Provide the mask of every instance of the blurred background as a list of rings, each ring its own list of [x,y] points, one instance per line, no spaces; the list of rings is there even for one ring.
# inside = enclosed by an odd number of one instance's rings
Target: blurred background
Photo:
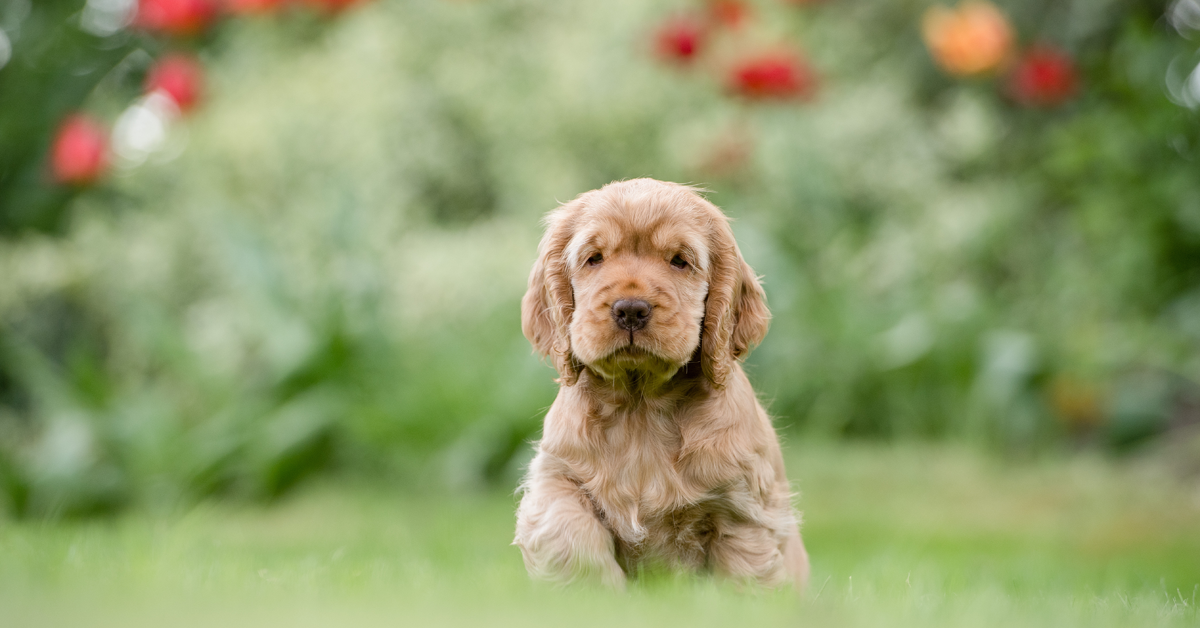
[[[269,502],[316,476],[378,478],[419,491],[512,490],[555,392],[552,369],[536,360],[520,331],[519,306],[545,211],[615,179],[647,176],[701,185],[731,217],[745,257],[765,279],[774,325],[747,368],[785,439],[952,440],[1015,458],[1081,449],[1111,457],[1155,447],[1195,473],[1200,464],[1200,0],[981,1],[941,6],[924,0],[582,1],[570,0],[0,0],[0,512],[34,518],[114,513],[131,506],[174,508],[212,496]]]

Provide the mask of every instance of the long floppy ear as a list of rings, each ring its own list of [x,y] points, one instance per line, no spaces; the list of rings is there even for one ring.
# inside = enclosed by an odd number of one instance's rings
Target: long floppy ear
[[[546,218],[547,230],[538,247],[538,256],[530,275],[527,291],[522,300],[522,326],[524,334],[539,355],[551,358],[560,376],[558,382],[571,387],[577,380],[582,366],[573,358],[570,347],[569,324],[574,312],[574,301],[568,267],[563,253],[574,231],[577,209],[582,205],[580,198],[551,212]]]
[[[703,372],[715,388],[723,388],[734,361],[744,357],[766,336],[770,319],[764,293],[756,275],[742,257],[727,223],[722,219],[714,228],[710,279],[701,344],[701,357]]]

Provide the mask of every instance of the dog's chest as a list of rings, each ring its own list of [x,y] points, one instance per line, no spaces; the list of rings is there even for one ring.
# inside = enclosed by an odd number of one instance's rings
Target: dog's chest
[[[690,500],[693,492],[684,481],[685,475],[679,465],[684,436],[675,422],[662,417],[633,415],[621,417],[608,423],[601,432],[599,446],[604,450],[607,461],[589,480],[593,494],[616,510],[621,507],[659,511],[671,509]]]
[[[698,482],[696,478],[705,476],[694,467],[705,462],[687,454],[691,439],[697,437],[673,418],[646,413],[622,415],[609,420],[598,435],[597,445],[603,449],[608,462],[583,479],[599,515],[616,538],[620,554],[631,562],[640,562],[648,556],[693,566],[703,562],[704,547],[713,527],[712,512],[727,502],[724,493],[732,486],[745,485],[736,478],[736,465],[730,465],[717,481]]]

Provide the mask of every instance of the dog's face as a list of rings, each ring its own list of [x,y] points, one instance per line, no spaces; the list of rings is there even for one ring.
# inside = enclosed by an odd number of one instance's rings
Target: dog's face
[[[667,378],[690,360],[699,344],[709,277],[708,237],[704,230],[705,212],[699,205],[658,205],[662,200],[614,197],[597,198],[583,210],[565,252],[576,307],[568,327],[570,342],[575,358],[609,380],[623,371],[638,370],[653,376]]]
[[[551,213],[523,305],[524,332],[540,353],[553,356],[564,383],[570,385],[584,366],[608,381],[635,370],[655,379],[669,379],[701,350],[704,371],[715,385],[720,386],[732,360],[741,356],[764,336],[769,316],[756,278],[741,258],[723,213],[685,186],[645,179],[615,183],[585,194]]]

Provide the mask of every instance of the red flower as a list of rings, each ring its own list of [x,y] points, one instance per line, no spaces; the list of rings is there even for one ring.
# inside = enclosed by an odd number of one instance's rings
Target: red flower
[[[806,60],[796,53],[788,51],[773,51],[746,58],[738,62],[732,67],[729,77],[729,90],[751,100],[786,100],[790,99],[807,100],[814,96],[817,85],[817,75]]]
[[[265,14],[280,9],[292,0],[224,0],[224,4],[225,8],[229,13],[242,15],[253,14]]]
[[[205,30],[216,18],[218,11],[218,6],[214,0],[139,0],[135,24],[142,28],[178,36],[188,36],[197,34]]]
[[[708,11],[711,18],[717,23],[730,28],[737,28],[744,24],[750,17],[751,9],[745,2],[738,0],[709,0],[708,5]]]
[[[144,87],[147,93],[158,91],[165,93],[178,107],[180,111],[185,112],[191,109],[199,99],[203,91],[203,68],[195,57],[179,54],[167,56],[158,61],[149,71],[146,77]]]
[[[108,134],[105,128],[92,119],[77,113],[64,120],[57,132],[51,150],[51,173],[55,181],[62,184],[77,185],[86,185],[94,182],[108,167]]]
[[[688,63],[693,61],[704,45],[707,33],[703,24],[696,20],[685,16],[677,16],[662,24],[656,34],[656,49],[659,55],[665,59],[682,63]]]
[[[1073,98],[1077,91],[1079,81],[1073,60],[1068,54],[1056,48],[1046,45],[1037,45],[1025,52],[1017,62],[1009,75],[1006,88],[1008,95],[1019,104],[1029,107],[1052,107],[1060,105]]]

